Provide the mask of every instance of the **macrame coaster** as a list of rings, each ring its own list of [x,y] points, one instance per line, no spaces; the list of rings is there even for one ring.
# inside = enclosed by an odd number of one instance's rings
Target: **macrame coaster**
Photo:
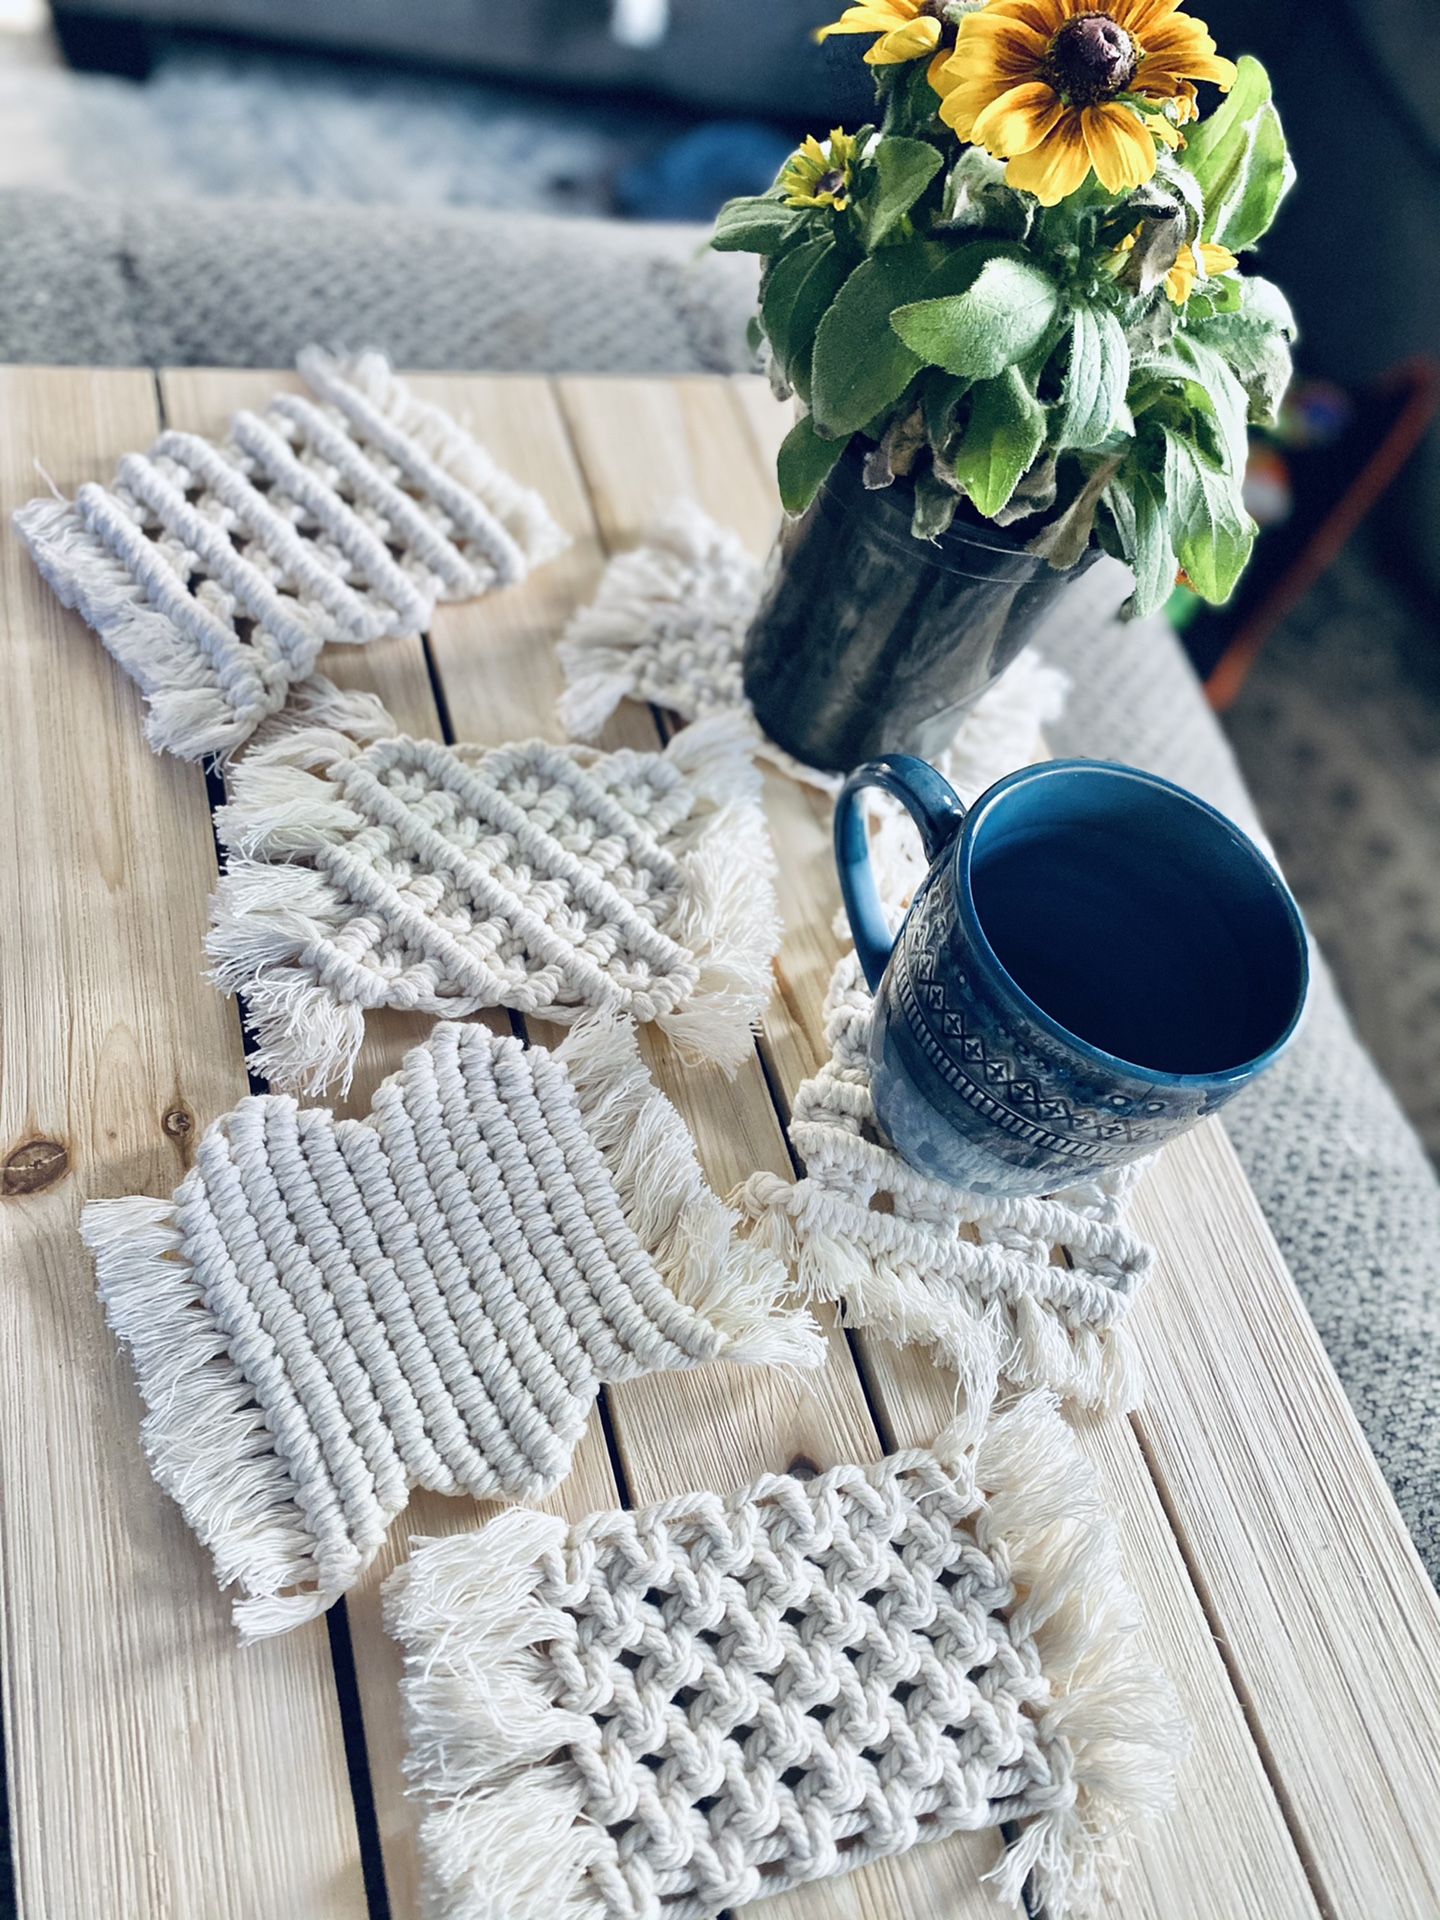
[[[1132,1166],[1047,1198],[994,1199],[967,1193],[917,1172],[899,1157],[876,1130],[869,1081],[868,1050],[873,1003],[853,951],[838,964],[825,1004],[829,1060],[796,1093],[789,1136],[806,1170],[794,1183],[768,1173],[754,1173],[738,1197],[761,1242],[787,1261],[808,1298],[843,1303],[845,1324],[873,1329],[899,1344],[921,1341],[957,1371],[969,1422],[983,1422],[1001,1379],[1023,1386],[1047,1386],[1080,1405],[1130,1408],[1142,1397],[1141,1369],[1121,1322],[1147,1275],[1153,1254],[1125,1225],[1126,1198],[1143,1168]]]
[[[342,362],[311,346],[297,362],[316,399],[280,393],[261,416],[242,410],[219,445],[185,432],[165,431],[148,452],[123,456],[112,488],[87,482],[72,502],[37,499],[18,511],[14,522],[62,603],[78,610],[149,700],[146,735],[154,749],[192,759],[232,753],[312,673],[322,646],[419,632],[440,600],[463,600],[518,579],[565,544],[539,497],[516,483],[444,411],[417,400],[376,352]]]
[[[761,569],[735,535],[721,528],[692,503],[685,503],[658,527],[649,544],[620,555],[609,564],[594,602],[575,616],[557,650],[566,682],[558,707],[563,726],[574,738],[593,739],[622,698],[646,702],[691,720],[722,712],[744,714],[757,754],[801,780],[826,790],[838,789],[839,777],[802,765],[761,733],[742,687],[741,656],[744,638],[759,602]],[[952,751],[937,764],[966,799],[1001,775],[1034,759],[1038,733],[1062,710],[1065,676],[1027,650],[967,714]]]
[[[209,947],[219,984],[244,995],[261,1050],[251,1064],[275,1086],[312,1091],[348,1077],[363,1040],[364,1011],[384,1006],[454,1016],[493,1006],[565,1022],[587,1007],[613,1007],[660,1025],[686,1052],[733,1066],[751,1049],[751,1029],[767,1001],[779,929],[759,775],[733,718],[683,729],[664,754],[628,750],[612,753],[535,741],[486,750],[397,736],[366,745],[327,729],[283,732],[247,753],[216,822],[231,857],[217,895]]]
[[[1095,1911],[1116,1828],[1168,1804],[1187,1735],[1171,1688],[1134,1644],[1140,1619],[1094,1479],[1048,1395],[1034,1394],[997,1419],[975,1452],[955,1435],[870,1466],[841,1466],[807,1482],[774,1474],[727,1498],[709,1492],[579,1522],[513,1509],[477,1533],[425,1544],[386,1584],[387,1623],[407,1651],[408,1769],[428,1807],[420,1838],[432,1913],[445,1920],[699,1920],[954,1833],[1010,1825],[1019,1830],[993,1879],[1013,1903],[1030,1877],[1048,1920]]]
[[[321,1613],[364,1572],[414,1485],[449,1494],[533,1500],[563,1479],[600,1386],[708,1362],[819,1365],[824,1346],[806,1314],[779,1311],[780,1263],[734,1235],[735,1217],[704,1184],[684,1122],[647,1076],[630,1023],[603,1013],[578,1026],[555,1054],[474,1026],[442,1025],[378,1091],[366,1121],[341,1120],[278,1095],[247,1098],[204,1133],[193,1166],[172,1197],[92,1202],[82,1219],[111,1326],[130,1345],[148,1413],[143,1431],[154,1474],[214,1556],[220,1583],[242,1588],[235,1620],[247,1638],[282,1631]]]

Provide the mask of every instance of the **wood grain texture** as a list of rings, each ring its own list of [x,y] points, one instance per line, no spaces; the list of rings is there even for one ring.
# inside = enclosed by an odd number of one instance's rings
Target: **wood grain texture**
[[[4,539],[0,557],[0,639],[6,663],[0,730],[6,821],[0,861],[0,1016],[3,1020],[0,1156],[11,1167],[0,1209],[0,1448],[5,1728],[20,1913],[27,1920],[192,1914],[234,1920],[274,1913],[359,1917],[365,1908],[325,1627],[241,1654],[209,1557],[151,1478],[138,1441],[141,1409],[128,1362],[105,1327],[76,1222],[84,1198],[172,1189],[201,1128],[246,1090],[238,1021],[202,977],[201,939],[216,864],[200,771],[152,755],[142,740],[140,698],[76,616],[63,612],[8,525],[11,510],[37,491],[36,457],[64,490],[111,473],[120,453],[149,445],[158,423],[150,375],[13,370],[0,374]],[[65,1162],[31,1151],[36,1142],[52,1142]]]

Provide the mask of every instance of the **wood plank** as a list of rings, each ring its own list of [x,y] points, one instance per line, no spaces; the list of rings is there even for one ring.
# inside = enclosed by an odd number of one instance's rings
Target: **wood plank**
[[[1134,1325],[1151,1380],[1150,1399],[1134,1423],[1151,1486],[1110,1425],[1097,1423],[1089,1447],[1116,1494],[1128,1536],[1145,1508],[1157,1547],[1159,1510],[1167,1509],[1288,1806],[1296,1839],[1320,1897],[1333,1912],[1419,1914],[1440,1910],[1440,1647],[1437,1600],[1218,1120],[1171,1148],[1141,1189],[1136,1222],[1157,1247],[1160,1267]],[[1230,1822],[1253,1806],[1217,1796],[1209,1835],[1166,1869],[1161,1886],[1214,1885],[1212,1839],[1222,1849]],[[738,403],[768,463],[785,428],[785,413],[759,381],[736,382]],[[1203,1732],[1188,1778],[1214,1793],[1217,1697],[1197,1689],[1198,1673],[1182,1691]],[[800,1034],[792,1020],[773,1035],[779,1083],[792,1086],[797,1054],[819,1056],[819,1033]],[[815,964],[811,944],[788,942],[781,970],[808,978]],[[1173,1580],[1141,1580],[1151,1615],[1176,1599]],[[1336,1612],[1335,1567],[1365,1567],[1349,1584],[1356,1604]],[[836,904],[831,881],[818,901],[806,890],[807,922],[821,923]],[[1198,1617],[1165,1642],[1167,1665],[1201,1627]],[[802,872],[811,881],[826,850],[818,834]],[[1221,1887],[1222,1910],[1239,1911],[1244,1887]],[[1149,1559],[1127,1538],[1130,1565],[1144,1568]],[[1375,1661],[1375,1646],[1405,1648],[1403,1656]],[[786,1000],[806,1011],[813,1002],[802,990]],[[1248,1864],[1249,1842],[1228,1852]]]
[[[634,544],[672,502],[689,496],[759,546],[770,538],[776,512],[759,489],[751,450],[724,384],[708,380],[666,382],[566,379],[557,387],[608,552]],[[826,1375],[844,1380],[843,1401],[830,1409],[797,1400],[788,1418],[778,1392],[795,1393],[794,1385],[721,1370],[685,1382],[655,1381],[615,1396],[617,1434],[637,1502],[698,1485],[725,1486],[767,1468],[875,1457],[880,1448],[868,1410],[861,1404],[843,1347],[833,1347]],[[993,1899],[981,1880],[1001,1851],[996,1834],[959,1835],[837,1880],[761,1903],[751,1910],[772,1920],[834,1920],[851,1915],[871,1920],[901,1912],[940,1913],[967,1920],[993,1911]],[[668,1075],[662,1062],[658,1069],[693,1128],[710,1175],[723,1190],[761,1166],[784,1172],[789,1167],[763,1076],[742,1071],[724,1107],[694,1074]],[[791,782],[767,782],[767,802]]]
[[[1314,1914],[1314,1902],[1222,1663],[1209,1644],[1205,1620],[1139,1453],[1123,1428],[1082,1436],[1108,1481],[1120,1516],[1127,1562],[1151,1617],[1151,1643],[1176,1682],[1202,1740],[1187,1775],[1183,1815],[1148,1834],[1114,1912],[1171,1914],[1183,1893],[1186,1913],[1233,1916],[1257,1887],[1265,1889],[1267,1914]],[[662,504],[688,493],[761,552],[771,536],[776,514],[767,453],[754,437],[755,385],[730,392],[732,415],[727,425],[715,386],[695,381],[636,391],[636,382],[564,383],[580,455],[592,477],[601,462],[623,462],[623,478],[607,490],[606,538],[618,546],[642,539]],[[775,1000],[765,1023],[765,1048],[775,1084],[790,1091],[821,1059],[820,1002],[840,947],[830,929],[838,898],[829,846],[829,809],[823,797],[777,774],[767,784],[767,802],[781,866],[786,929]],[[916,1348],[901,1352],[867,1339],[861,1346],[889,1445],[925,1443],[943,1423],[953,1406],[953,1382]],[[764,394],[762,409],[781,410]],[[683,455],[656,453],[660,444]]]
[[[31,1920],[200,1913],[213,1920],[287,1913],[357,1918],[366,1912],[343,1748],[324,1626],[241,1653],[208,1556],[151,1478],[139,1444],[140,1405],[129,1363],[105,1327],[76,1223],[83,1199],[173,1188],[201,1127],[246,1090],[237,1020],[201,976],[205,897],[214,880],[213,846],[201,772],[151,754],[141,738],[141,700],[78,618],[61,610],[8,526],[10,510],[41,489],[31,460],[38,456],[63,490],[109,475],[122,452],[150,444],[158,422],[150,375],[17,369],[0,373],[4,539],[0,579],[6,693],[0,723],[7,806],[0,874],[0,1003],[4,1053],[0,1154],[8,1169],[0,1212],[0,1363],[10,1387],[0,1408],[3,1694],[20,1913]],[[51,1142],[67,1156],[49,1179],[34,1142]]]
[[[1426,1920],[1440,1912],[1440,1604],[1220,1123],[1215,1120],[1173,1145],[1137,1195],[1136,1224],[1159,1249],[1159,1271],[1140,1334],[1152,1390],[1135,1426],[1263,1740],[1324,1897],[1334,1914]]]
[[[345,1601],[365,1731],[365,1744],[392,1920],[410,1920],[422,1911],[415,1841],[420,1809],[406,1794],[402,1765],[405,1743],[398,1699],[403,1666],[400,1650],[382,1627],[380,1591],[385,1578],[408,1554],[410,1540],[473,1530],[496,1510],[494,1506],[417,1491],[369,1573]],[[419,737],[443,737],[422,637],[415,636],[354,648],[329,648],[322,670],[345,687],[377,693],[401,728]],[[237,407],[261,408],[278,388],[302,389],[295,375],[206,370],[167,373],[163,386],[171,424],[214,435]],[[397,1068],[405,1051],[426,1038],[435,1024],[431,1016],[383,1012],[367,1019],[366,1039],[348,1098],[335,1102],[337,1111],[363,1116],[380,1081]],[[600,1423],[592,1419],[565,1488],[546,1506],[575,1516],[616,1502],[617,1492]],[[511,597],[502,595],[443,611],[451,633],[465,645],[472,622],[488,625],[488,611]],[[508,1016],[498,1011],[482,1018],[496,1033],[510,1031]]]

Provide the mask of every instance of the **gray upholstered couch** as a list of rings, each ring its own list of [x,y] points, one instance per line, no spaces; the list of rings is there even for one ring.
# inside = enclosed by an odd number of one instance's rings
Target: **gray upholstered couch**
[[[52,195],[0,195],[0,360],[283,365],[307,338],[383,345],[401,365],[516,370],[717,371],[740,366],[753,268],[741,259],[698,258],[695,232],[461,215],[183,202],[123,208]],[[1226,1124],[1432,1574],[1440,1572],[1437,1417],[1440,1406],[1440,1184],[1384,1083],[1353,1035],[1322,964],[1307,1031],[1279,1069],[1229,1109]],[[1068,752],[1125,758],[1166,772],[1252,825],[1254,816],[1234,761],[1174,637],[1162,623],[1125,627],[1109,617],[1124,590],[1118,571],[1099,568],[1039,644],[1072,675],[1073,691],[1054,743]]]

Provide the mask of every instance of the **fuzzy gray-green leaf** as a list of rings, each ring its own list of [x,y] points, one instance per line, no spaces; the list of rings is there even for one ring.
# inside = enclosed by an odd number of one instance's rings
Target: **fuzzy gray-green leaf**
[[[1046,413],[1019,370],[1012,365],[993,378],[980,382],[973,391],[969,421],[952,466],[957,479],[981,513],[992,518],[1010,499],[1023,475],[1027,472],[1045,440]]]
[[[1101,444],[1111,433],[1125,400],[1130,375],[1131,351],[1122,325],[1108,308],[1084,305],[1076,307],[1071,324],[1069,359],[1053,436],[1056,449],[1087,449]]]
[[[882,243],[914,206],[943,164],[942,153],[928,142],[891,135],[880,141],[873,151],[874,184],[867,189],[862,208],[868,248],[872,250]]]
[[[986,381],[1025,358],[1041,342],[1055,317],[1059,302],[1059,291],[1050,276],[1022,255],[1003,250],[986,259],[972,284],[960,292],[900,307],[891,317],[891,325],[904,343],[923,361],[958,375]]]
[[[837,439],[823,439],[815,432],[812,418],[805,414],[792,427],[782,443],[777,458],[777,473],[782,504],[788,513],[797,514],[806,510],[848,445],[848,437]]]

